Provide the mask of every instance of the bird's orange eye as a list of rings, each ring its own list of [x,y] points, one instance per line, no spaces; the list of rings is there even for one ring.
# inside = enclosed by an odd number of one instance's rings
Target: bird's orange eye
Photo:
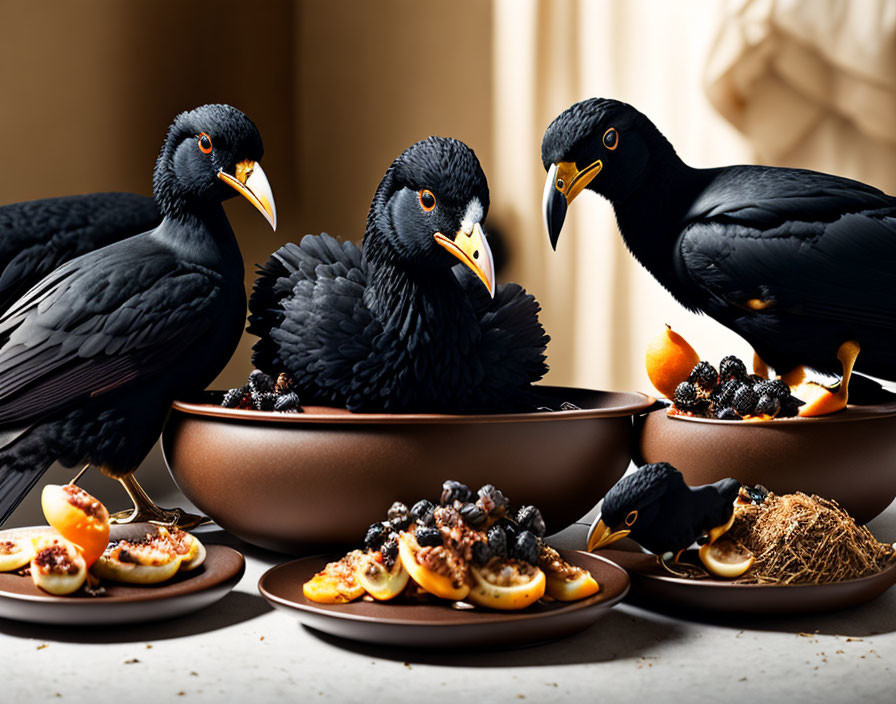
[[[638,510],[634,510],[629,512],[625,519],[625,526],[630,527],[636,522],[638,515]]]
[[[212,142],[210,136],[206,133],[202,132],[199,136],[198,141],[199,148],[202,153],[207,154],[211,153],[212,149]]]
[[[432,211],[436,205],[436,199],[433,193],[429,189],[424,189],[419,191],[418,195],[421,208],[425,211],[428,212]]]
[[[614,150],[618,147],[619,141],[617,130],[611,127],[612,128],[607,129],[603,136],[602,140],[605,147],[609,150]]]

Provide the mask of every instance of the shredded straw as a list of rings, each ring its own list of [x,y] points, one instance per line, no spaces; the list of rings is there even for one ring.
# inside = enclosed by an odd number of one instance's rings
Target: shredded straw
[[[834,501],[799,492],[780,496],[769,493],[764,503],[738,507],[738,516],[728,535],[753,553],[755,560],[753,567],[737,581],[741,583],[766,584],[824,584],[868,576],[880,571],[896,558],[893,546],[878,542],[866,527],[856,525],[854,519]]]

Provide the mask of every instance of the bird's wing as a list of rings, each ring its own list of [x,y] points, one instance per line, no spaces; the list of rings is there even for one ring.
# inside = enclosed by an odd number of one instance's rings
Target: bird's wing
[[[51,273],[11,306],[0,319],[0,423],[38,419],[73,403],[112,391],[127,383],[151,376],[175,363],[191,343],[206,334],[213,322],[213,312],[220,295],[219,276],[208,269],[180,262],[174,254],[141,237],[124,246],[113,245],[77,258]]]
[[[793,170],[751,170],[743,167],[731,170],[709,188],[695,202],[675,252],[677,269],[707,295],[705,309],[712,314],[724,308],[773,312],[896,329],[896,288],[892,274],[896,265],[896,200],[863,184],[831,176]],[[771,177],[780,171],[777,181]]]
[[[356,365],[367,359],[371,351],[370,344],[380,329],[363,300],[367,282],[367,268],[359,249],[351,242],[342,243],[326,234],[304,237],[299,244],[290,243],[278,250],[262,268],[250,302],[250,330],[261,338],[254,348],[255,365],[268,363],[275,370],[282,367],[294,376],[299,388],[336,389],[349,390],[363,384],[363,374],[355,374]]]
[[[128,193],[99,193],[29,201],[0,207],[0,310],[5,308],[49,272],[77,256],[151,229],[159,223],[161,217],[152,198]]]

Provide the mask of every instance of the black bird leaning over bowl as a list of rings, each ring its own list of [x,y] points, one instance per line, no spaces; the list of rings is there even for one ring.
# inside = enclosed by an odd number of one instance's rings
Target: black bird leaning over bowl
[[[168,132],[154,171],[154,197],[164,219],[157,228],[74,258],[48,274],[8,307],[0,319],[0,523],[5,519],[55,459],[68,466],[84,461],[121,480],[138,507],[131,519],[177,520],[180,514],[165,512],[150,503],[131,476],[159,435],[172,400],[180,394],[202,391],[227,363],[240,338],[245,313],[244,270],[240,251],[221,204],[238,191],[262,212],[273,227],[277,223],[270,186],[258,162],[264,150],[256,126],[241,112],[227,105],[208,105],[178,115]]]
[[[495,285],[492,256],[482,228],[489,205],[488,185],[477,158],[468,146],[454,139],[431,137],[411,146],[392,163],[379,185],[370,208],[361,250],[350,242],[342,243],[327,235],[304,237],[300,244],[286,244],[261,267],[250,301],[249,332],[261,337],[254,347],[254,366],[275,376],[284,370],[293,376],[302,402],[344,406],[353,411],[424,412],[460,412],[534,409],[536,398],[530,385],[546,373],[545,350],[548,338],[538,320],[539,304],[517,284]]]
[[[0,206],[0,311],[4,310],[35,283],[60,265],[83,254],[149,230],[159,224],[161,216],[152,198],[129,193],[97,193],[44,199]]]
[[[712,542],[729,529],[734,513],[734,502],[742,485],[736,479],[727,478],[705,486],[690,487],[685,483],[680,472],[667,463],[645,464],[639,470],[620,479],[605,495],[600,514],[591,527],[587,540],[587,551],[594,551],[627,536],[655,554],[678,553],[686,549],[705,533]]]
[[[612,203],[622,237],[632,254],[685,308],[706,313],[745,338],[763,360],[781,375],[800,365],[839,375],[838,348],[847,341],[857,341],[862,348],[855,369],[885,379],[896,380],[896,289],[893,272],[896,265],[896,198],[857,181],[807,170],[753,166],[697,169],[687,166],[651,121],[631,106],[615,100],[593,98],[577,103],[558,116],[545,131],[541,157],[548,173],[543,204],[550,241],[555,248],[568,206],[584,188],[604,196]],[[869,389],[878,387],[865,378],[853,380]]]

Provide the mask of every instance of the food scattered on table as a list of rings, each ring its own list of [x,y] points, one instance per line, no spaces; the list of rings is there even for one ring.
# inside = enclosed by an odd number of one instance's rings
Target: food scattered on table
[[[504,494],[492,485],[484,485],[475,494],[464,484],[451,480],[444,482],[438,505],[424,498],[409,507],[396,501],[387,512],[386,519],[369,527],[363,541],[363,549],[353,550],[340,560],[332,562],[303,585],[303,594],[312,601],[334,604],[350,602],[366,594],[373,600],[384,601],[399,597],[408,602],[443,600],[451,602],[465,601],[477,606],[503,610],[520,610],[543,598],[565,601],[575,601],[597,593],[600,587],[589,572],[565,561],[558,552],[543,543],[546,526],[539,510],[533,506],[524,506],[514,512]]]
[[[274,411],[286,413],[298,413],[302,411],[300,399],[295,390],[295,384],[293,378],[287,373],[280,373],[276,379],[262,371],[256,369],[249,375],[247,384],[238,388],[232,388],[225,392],[221,405],[226,408],[232,408],[263,411]]]
[[[867,527],[857,525],[852,517],[834,501],[801,492],[779,496],[760,486],[745,486],[731,478],[700,487],[687,487],[679,471],[665,462],[646,466],[618,481],[605,496],[600,515],[588,535],[588,551],[598,550],[627,535],[658,556],[659,564],[679,576],[698,578],[717,577],[751,584],[826,584],[874,575],[896,561],[894,546],[877,541]],[[694,543],[701,544],[695,561],[681,558]]]
[[[194,570],[204,563],[207,550],[196,537],[177,528],[145,523],[110,526],[109,513],[103,504],[84,490],[73,484],[44,486],[41,497],[43,511],[50,526],[45,529],[16,529],[0,534],[0,572],[20,570],[22,575],[29,573],[35,585],[51,594],[65,595],[77,592],[87,582],[94,588],[100,579],[136,584],[153,584],[169,580],[179,572]],[[93,588],[88,593],[97,594],[101,591]]]

